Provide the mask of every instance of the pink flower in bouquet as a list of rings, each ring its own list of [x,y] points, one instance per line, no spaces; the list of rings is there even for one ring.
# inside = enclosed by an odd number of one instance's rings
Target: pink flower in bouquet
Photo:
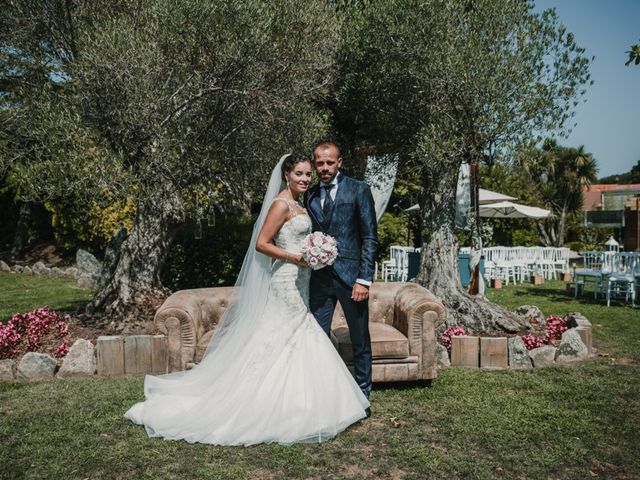
[[[312,269],[316,270],[333,264],[338,255],[337,244],[335,238],[318,231],[307,235],[304,240],[301,252],[304,260],[309,264]]]

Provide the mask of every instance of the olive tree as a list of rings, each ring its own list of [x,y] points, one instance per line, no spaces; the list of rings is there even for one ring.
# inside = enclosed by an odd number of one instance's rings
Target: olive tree
[[[521,0],[373,0],[354,4],[350,11],[353,19],[343,45],[339,88],[335,97],[336,125],[348,142],[355,146],[376,145],[379,151],[400,153],[404,171],[420,176],[420,194],[422,251],[420,272],[416,280],[442,299],[449,311],[449,322],[462,324],[475,331],[496,328],[514,331],[524,327],[521,319],[478,296],[468,295],[461,287],[458,272],[458,244],[455,233],[456,187],[460,165],[509,161],[518,147],[538,141],[540,132],[554,132],[560,136],[571,127],[572,109],[577,105],[589,79],[588,69],[590,62],[571,34],[562,26],[553,9],[535,14],[532,2]]]
[[[39,98],[35,108],[27,108],[26,103],[11,105],[16,111],[8,125],[2,128],[9,149],[19,138],[21,147],[2,157],[21,184],[22,196],[45,198],[74,193],[98,202],[133,197],[137,204],[134,225],[100,280],[89,310],[121,314],[147,299],[163,294],[159,274],[176,229],[185,217],[185,193],[221,187],[240,202],[259,198],[264,187],[260,181],[282,153],[307,144],[325,130],[326,116],[317,106],[331,82],[335,45],[341,26],[333,10],[322,1],[282,1],[240,0],[213,2],[202,0],[124,2],[15,0],[6,3],[1,22],[17,26],[1,37],[3,51],[26,62],[55,64],[58,71],[36,95],[33,88],[28,98]]]

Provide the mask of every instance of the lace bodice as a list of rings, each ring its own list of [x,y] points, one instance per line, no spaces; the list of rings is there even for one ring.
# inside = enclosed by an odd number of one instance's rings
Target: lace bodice
[[[292,202],[284,199],[275,199],[280,201],[284,201],[288,204],[292,217],[285,222],[277,234],[274,239],[276,246],[293,253],[300,253],[305,236],[311,232],[311,221],[305,210],[299,211],[299,206],[296,202]]]
[[[277,259],[273,264],[272,275],[271,294],[274,300],[282,302],[295,314],[301,314],[308,310],[309,285],[311,269],[307,267],[303,267]],[[288,205],[292,216],[283,225],[274,238],[275,245],[291,253],[300,253],[305,236],[309,234],[312,228],[311,221],[305,210],[301,210],[299,205],[295,202],[283,199],[276,199],[280,201],[285,201]]]

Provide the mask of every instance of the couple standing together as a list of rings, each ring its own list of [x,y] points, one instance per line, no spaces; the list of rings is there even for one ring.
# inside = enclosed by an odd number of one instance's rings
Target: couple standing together
[[[191,370],[158,376],[145,376],[145,400],[127,411],[124,417],[144,426],[150,436],[221,445],[249,445],[259,443],[319,442],[330,439],[353,423],[370,415],[369,394],[371,390],[372,360],[368,321],[368,290],[373,280],[374,262],[378,244],[376,215],[372,195],[367,185],[340,172],[342,164],[339,146],[327,140],[314,146],[313,161],[293,153],[282,157],[273,171],[229,308],[225,312],[201,362]],[[321,231],[337,239],[338,256],[333,265],[312,271],[304,261],[301,253],[304,237],[313,231]],[[338,300],[344,312],[353,345],[355,381],[330,340],[331,321]],[[312,171],[315,167],[320,183],[310,188]]]

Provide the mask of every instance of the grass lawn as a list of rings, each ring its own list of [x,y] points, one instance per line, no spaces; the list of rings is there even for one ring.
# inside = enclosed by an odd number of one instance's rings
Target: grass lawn
[[[0,322],[5,322],[18,312],[23,313],[38,307],[47,306],[53,310],[70,312],[81,306],[85,305],[91,297],[91,291],[77,287],[77,279],[64,279],[35,275],[0,273]]]
[[[290,446],[264,445],[247,448],[219,447],[148,438],[143,428],[128,423],[121,415],[131,404],[142,399],[142,378],[98,379],[0,383],[0,445],[4,457],[0,465],[0,478],[79,478],[219,479],[270,478],[356,479],[385,478],[401,479],[449,478],[640,478],[640,353],[640,311],[619,305],[609,308],[566,297],[561,282],[548,282],[540,286],[512,286],[488,293],[491,299],[504,305],[538,304],[545,314],[580,311],[593,321],[596,348],[609,354],[572,367],[556,367],[525,372],[485,371],[450,368],[441,370],[432,387],[376,388],[372,394],[373,418],[355,425],[328,443]]]

